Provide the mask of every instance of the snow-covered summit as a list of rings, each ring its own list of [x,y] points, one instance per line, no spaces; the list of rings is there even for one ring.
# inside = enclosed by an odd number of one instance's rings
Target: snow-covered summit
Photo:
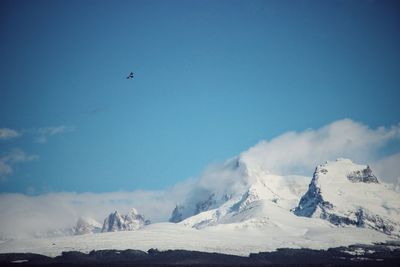
[[[296,204],[302,192],[306,191],[306,182],[305,177],[288,177],[273,175],[267,175],[250,186],[240,194],[227,200],[219,207],[202,212],[194,216],[187,218],[180,223],[183,225],[199,229],[211,226],[231,225],[240,228],[244,227],[249,228],[269,227],[275,228],[277,223],[284,221],[288,221],[297,218],[290,211]]]
[[[266,216],[274,217],[278,212],[280,217],[283,210],[290,217],[296,217],[289,211],[296,206],[301,196],[307,189],[309,178],[301,176],[284,176],[271,174],[270,172],[250,163],[241,157],[238,157],[226,162],[222,169],[212,176],[213,178],[210,184],[204,185],[204,180],[194,189],[198,192],[204,192],[199,199],[197,195],[197,203],[190,199],[183,204],[177,205],[172,214],[171,219],[172,222],[181,222],[186,226],[193,227],[198,229],[221,224],[242,223],[248,220],[264,220]],[[225,184],[216,182],[221,177]],[[260,225],[256,221],[253,225]],[[229,179],[225,176],[230,175]]]
[[[194,196],[176,206],[171,217],[171,222],[179,222],[184,225],[199,229],[212,226],[220,226],[230,224],[240,227],[272,227],[278,229],[286,229],[288,225],[318,225],[323,222],[328,222],[336,226],[353,226],[372,229],[387,234],[400,235],[400,194],[379,181],[369,166],[356,164],[348,159],[340,159],[322,164],[317,167],[312,178],[297,176],[285,176],[272,174],[245,158],[239,157],[226,162],[211,179],[207,180],[211,184],[199,183],[194,189]],[[226,184],[225,188],[217,181],[220,175]],[[316,218],[312,220],[305,220],[301,217]],[[230,174],[230,179],[225,177]]]
[[[297,216],[320,218],[328,221],[335,225],[342,226],[350,225],[371,228],[389,234],[400,235],[400,197],[399,193],[392,190],[384,184],[381,184],[368,165],[357,165],[348,159],[337,159],[317,166],[307,192],[302,197],[294,212]]]
[[[171,222],[179,222],[187,218],[205,211],[219,207],[221,205],[231,198],[236,196],[240,192],[246,189],[250,183],[246,164],[242,162],[240,157],[236,157],[228,160],[222,164],[222,166],[211,167],[204,172],[190,191],[187,198],[177,205],[173,211],[169,220]]]
[[[272,201],[277,205],[287,209],[294,208],[299,198],[306,190],[309,179],[301,176],[285,176],[273,175],[267,170],[263,169],[244,157],[240,156],[229,160],[217,168],[212,168],[205,173],[200,178],[198,182],[193,188],[187,199],[183,201],[175,207],[170,218],[170,222],[179,222],[203,212],[218,209],[218,218],[235,210],[240,211],[244,209],[251,203],[258,200],[265,200]]]
[[[110,214],[104,221],[103,226],[101,232],[107,232],[126,231],[130,231],[137,230],[141,228],[146,225],[150,224],[150,220],[145,220],[143,216],[138,213],[136,209],[132,208],[129,213],[125,215],[121,215],[118,211],[116,211]]]

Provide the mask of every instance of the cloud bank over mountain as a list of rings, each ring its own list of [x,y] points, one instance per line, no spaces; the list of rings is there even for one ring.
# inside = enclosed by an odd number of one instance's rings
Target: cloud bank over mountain
[[[79,217],[90,217],[102,223],[105,217],[111,212],[116,210],[126,213],[134,206],[141,214],[152,219],[154,222],[161,221],[168,217],[176,202],[183,197],[181,186],[177,186],[171,189],[163,191],[145,191],[123,192],[97,193],[82,193],[66,192],[52,193],[35,196],[31,196],[20,194],[0,194],[0,212],[2,215],[0,219],[0,239],[13,238],[22,238],[31,236],[62,235],[66,233],[73,233],[72,229]]]
[[[295,174],[310,175],[317,164],[329,160],[333,160],[340,157],[349,158],[357,162],[362,162],[370,164],[374,162],[377,167],[387,155],[382,156],[386,147],[394,142],[400,143],[400,124],[395,125],[388,128],[380,127],[376,129],[372,129],[365,125],[348,119],[345,119],[334,122],[316,130],[309,129],[302,132],[287,132],[269,141],[265,140],[260,142],[256,145],[247,151],[242,153],[243,157],[258,166],[273,173],[280,174]],[[392,169],[394,168],[398,170],[396,164],[389,164],[394,162],[386,162],[386,167]],[[396,177],[382,177],[382,179],[389,181]],[[388,175],[389,171],[384,173]]]
[[[60,229],[67,229],[73,226],[79,216],[91,217],[99,221],[103,220],[111,211],[118,210],[124,213],[134,207],[153,222],[167,221],[176,203],[186,199],[194,199],[205,190],[212,189],[217,192],[225,192],[227,188],[234,189],[249,181],[238,181],[242,176],[237,173],[237,168],[226,168],[234,161],[228,160],[227,162],[210,166],[196,179],[190,179],[180,183],[171,188],[159,191],[114,192],[106,193],[79,193],[69,192],[51,193],[35,196],[31,196],[20,194],[0,194],[0,226],[0,238],[9,238],[53,234]],[[398,146],[400,139],[400,124],[373,129],[363,124],[347,119],[334,122],[316,130],[310,129],[300,132],[287,132],[273,139],[260,142],[248,150],[240,154],[240,158],[245,161],[248,167],[270,173],[284,175],[303,175],[311,178],[315,166],[327,160],[333,160],[340,157],[350,158],[355,162],[370,165],[382,182],[396,183],[400,175],[400,153],[389,148]]]

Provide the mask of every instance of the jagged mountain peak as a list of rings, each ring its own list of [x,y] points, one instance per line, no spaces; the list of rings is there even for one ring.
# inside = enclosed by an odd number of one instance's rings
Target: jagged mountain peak
[[[399,194],[379,181],[369,166],[357,164],[348,159],[340,158],[334,161],[328,161],[317,166],[310,182],[310,178],[297,176],[283,176],[270,174],[269,172],[252,168],[239,157],[229,162],[229,169],[235,171],[237,181],[247,181],[246,186],[236,187],[233,193],[223,197],[211,191],[196,191],[206,193],[196,202],[185,202],[175,207],[171,218],[171,222],[178,222],[189,227],[200,228],[225,224],[237,224],[255,227],[268,225],[275,224],[284,225],[288,219],[295,225],[299,223],[307,225],[308,221],[300,218],[305,217],[317,218],[309,223],[326,222],[338,226],[352,226],[370,228],[388,234],[399,235],[400,209],[400,199]]]
[[[226,197],[222,203],[218,205],[211,205],[211,208],[205,210],[188,217],[181,222],[185,225],[196,228],[201,228],[221,224],[240,223],[248,219],[260,218],[266,215],[264,212],[270,209],[275,211],[279,209],[285,210],[290,215],[290,209],[294,208],[302,193],[306,191],[307,181],[306,177],[281,176],[263,173],[253,180],[254,182],[236,192],[229,197]],[[174,211],[174,215],[182,215],[179,211],[181,206],[177,206]]]
[[[101,231],[104,232],[127,231],[137,230],[151,223],[149,220],[145,220],[143,216],[138,213],[136,209],[132,208],[128,214],[122,215],[117,211],[112,212],[104,221],[103,226]]]
[[[239,156],[228,160],[223,164],[217,168],[212,168],[203,174],[188,195],[188,197],[175,207],[169,220],[171,222],[179,222],[197,214],[218,208],[227,205],[236,205],[235,208],[244,209],[251,203],[258,200],[266,200],[271,201],[287,209],[294,208],[302,194],[306,191],[309,181],[307,177],[301,176],[287,176],[275,175],[262,167],[257,160],[245,153],[243,153]],[[220,214],[225,213],[221,211]]]
[[[253,177],[249,176],[247,165],[239,156],[226,161],[222,164],[214,166],[210,166],[199,178],[191,190],[188,194],[187,198],[183,200],[181,204],[177,204],[171,215],[169,222],[179,222],[189,217],[208,210],[216,208],[224,203],[229,199],[236,196],[249,188],[253,182]]]
[[[294,209],[294,213],[299,216],[320,218],[326,220],[335,225],[340,226],[353,225],[359,227],[368,227],[389,234],[394,234],[398,235],[400,232],[400,199],[399,194],[384,184],[380,183],[378,179],[373,173],[369,166],[356,164],[348,159],[339,159],[335,161],[329,161],[317,166],[307,191],[300,200],[298,206]]]
[[[173,211],[169,220],[171,222],[179,222],[187,218],[205,211],[211,210],[219,207],[229,200],[234,199],[240,199],[244,193],[250,190],[248,194],[249,198],[258,191],[256,188],[263,188],[267,187],[265,177],[271,175],[270,172],[258,166],[256,162],[242,153],[240,156],[232,158],[217,166],[212,166],[205,171],[199,178],[196,184],[188,195],[187,199],[183,200],[181,204],[177,204]]]
[[[371,168],[367,165],[361,165],[354,163],[349,159],[339,158],[335,161],[327,161],[323,164],[317,165],[314,175],[315,177],[317,173],[317,179],[321,175],[329,178],[336,177],[331,181],[336,183],[345,181],[345,182],[349,181],[355,183],[359,182],[370,183],[379,183],[378,179],[372,172]],[[326,176],[329,171],[334,173],[334,175],[330,175]],[[340,180],[344,178],[348,179]]]

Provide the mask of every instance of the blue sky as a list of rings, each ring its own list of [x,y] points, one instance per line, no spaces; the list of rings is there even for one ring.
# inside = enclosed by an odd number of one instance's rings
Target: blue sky
[[[40,193],[49,191],[106,192],[120,190],[161,189],[198,174],[207,165],[236,155],[263,139],[271,139],[285,132],[319,128],[333,121],[348,118],[373,127],[397,125],[400,120],[400,51],[400,5],[395,1],[18,1],[1,1],[0,6],[0,72],[0,128],[14,130],[18,136],[0,139],[0,157],[7,160],[12,171],[4,174],[0,186],[0,192]],[[135,73],[135,80],[124,79],[131,70]]]

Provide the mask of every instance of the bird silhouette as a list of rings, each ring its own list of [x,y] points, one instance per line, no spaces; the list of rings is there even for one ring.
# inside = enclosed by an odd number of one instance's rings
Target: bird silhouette
[[[129,72],[131,73],[127,76],[127,79],[133,79],[134,77],[134,76],[133,72]]]

